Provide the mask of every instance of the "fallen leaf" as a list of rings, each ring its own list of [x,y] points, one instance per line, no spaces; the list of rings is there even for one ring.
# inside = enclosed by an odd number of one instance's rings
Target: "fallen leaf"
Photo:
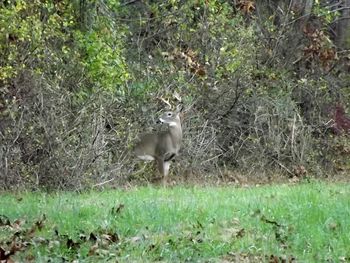
[[[281,225],[275,221],[267,219],[263,214],[261,217],[261,221],[265,222],[266,223],[271,224],[278,227],[281,227]]]
[[[89,236],[89,241],[96,241],[97,239],[96,235],[95,234],[91,232]]]
[[[35,237],[31,240],[35,243],[40,244],[48,244],[49,242],[48,240],[42,237]]]
[[[25,232],[25,236],[28,238],[32,238],[34,235],[37,229],[38,230],[40,231],[43,228],[44,222],[46,219],[45,213],[43,216],[42,214],[42,217],[33,224],[32,227]]]
[[[239,218],[234,218],[233,217],[232,222],[234,225],[239,225],[240,223],[240,222]]]
[[[116,215],[121,213],[122,209],[124,208],[124,204],[119,204],[119,205],[112,208],[111,213],[112,215]]]
[[[86,235],[81,233],[80,235],[79,233],[79,239],[84,242],[87,240],[87,236]]]
[[[67,248],[75,250],[79,248],[80,247],[80,243],[79,242],[75,242],[70,238],[68,238],[66,244]]]
[[[332,222],[328,224],[329,229],[333,231],[337,229],[338,228],[338,224],[336,222]]]
[[[12,225],[13,228],[17,230],[20,230],[25,223],[25,220],[22,220],[18,219],[14,221]]]
[[[269,262],[270,263],[279,263],[279,257],[275,255],[270,255]]]
[[[55,247],[59,247],[60,245],[60,241],[56,240],[50,240],[48,245],[49,249],[51,249]]]
[[[91,256],[95,254],[97,249],[98,249],[99,246],[97,242],[92,246],[91,246],[89,250],[88,255]]]
[[[111,242],[115,243],[119,241],[119,236],[115,233],[107,233],[109,234],[105,234],[101,235],[101,238],[103,238]]]
[[[0,248],[0,260],[2,261],[3,260],[7,260],[9,256],[7,252],[1,247]]]
[[[44,225],[44,221],[46,220],[46,216],[44,213],[41,218],[40,220],[39,218],[39,220],[35,222],[35,224],[40,231],[42,229]]]
[[[10,221],[8,217],[4,215],[0,215],[0,227],[3,226],[11,226],[11,225]]]
[[[27,263],[28,262],[35,262],[35,256],[31,254],[27,255],[25,258]]]
[[[17,252],[20,251],[24,250],[24,249],[30,245],[30,243],[28,242],[23,242],[20,240],[14,239],[11,244],[10,247],[10,254],[13,255]]]
[[[341,256],[340,258],[339,256],[339,261],[342,262],[350,262],[350,258],[348,257]]]
[[[245,234],[245,229],[243,228],[237,228],[231,227],[233,228],[227,228],[223,229],[221,237],[222,237],[225,242],[227,242],[233,239],[234,238],[240,238],[244,236]]]
[[[143,239],[141,237],[137,236],[133,237],[129,240],[133,243],[137,243],[141,241]]]
[[[242,228],[236,233],[236,237],[240,238],[244,236],[245,234],[245,230],[246,229]]]

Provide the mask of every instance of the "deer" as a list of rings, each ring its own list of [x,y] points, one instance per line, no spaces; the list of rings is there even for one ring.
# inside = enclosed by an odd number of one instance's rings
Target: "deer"
[[[178,105],[175,111],[167,111],[162,114],[159,118],[160,122],[168,125],[167,130],[163,131],[145,134],[141,137],[139,141],[134,148],[134,154],[140,159],[146,161],[155,161],[159,172],[162,178],[163,183],[164,187],[167,183],[167,179],[170,167],[170,161],[174,159],[174,157],[178,155],[181,146],[182,136],[182,129],[180,117],[179,115],[182,109],[182,105]]]

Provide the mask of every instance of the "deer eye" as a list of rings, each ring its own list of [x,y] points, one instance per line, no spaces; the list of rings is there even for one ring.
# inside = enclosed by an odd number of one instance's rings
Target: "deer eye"
[[[171,111],[170,113],[169,111],[167,114],[168,117],[171,117],[172,115]]]

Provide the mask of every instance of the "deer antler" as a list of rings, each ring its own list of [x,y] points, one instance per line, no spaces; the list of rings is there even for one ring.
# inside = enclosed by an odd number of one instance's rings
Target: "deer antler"
[[[181,97],[177,91],[174,91],[173,94],[173,96],[177,101],[182,102],[182,101]]]
[[[172,106],[170,102],[162,97],[158,97],[159,101],[160,100],[168,106],[170,110],[172,107]]]

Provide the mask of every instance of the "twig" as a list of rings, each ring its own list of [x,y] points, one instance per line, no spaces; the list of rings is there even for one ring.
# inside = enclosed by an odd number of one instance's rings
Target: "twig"
[[[222,153],[219,154],[213,157],[208,159],[201,162],[201,166],[202,165],[215,159],[217,159],[224,154]]]
[[[132,4],[135,4],[133,3],[140,1],[138,0],[131,0],[127,2],[121,4],[122,7],[125,6]]]
[[[285,166],[277,160],[274,158],[272,158],[273,160],[274,161],[284,169],[291,175],[294,176],[294,174]]]
[[[284,25],[287,26],[294,23],[299,20],[309,16],[312,15],[312,12],[305,14],[293,20],[286,24]],[[341,8],[336,9],[334,10],[329,11],[331,12],[335,12],[344,10],[349,9],[350,9],[350,7],[343,7]],[[328,14],[328,13],[324,14],[320,14],[317,16],[324,16]]]
[[[114,180],[116,178],[111,178],[113,179],[110,179],[106,181],[96,184],[92,186],[93,188],[96,187],[101,186],[110,182]]]

